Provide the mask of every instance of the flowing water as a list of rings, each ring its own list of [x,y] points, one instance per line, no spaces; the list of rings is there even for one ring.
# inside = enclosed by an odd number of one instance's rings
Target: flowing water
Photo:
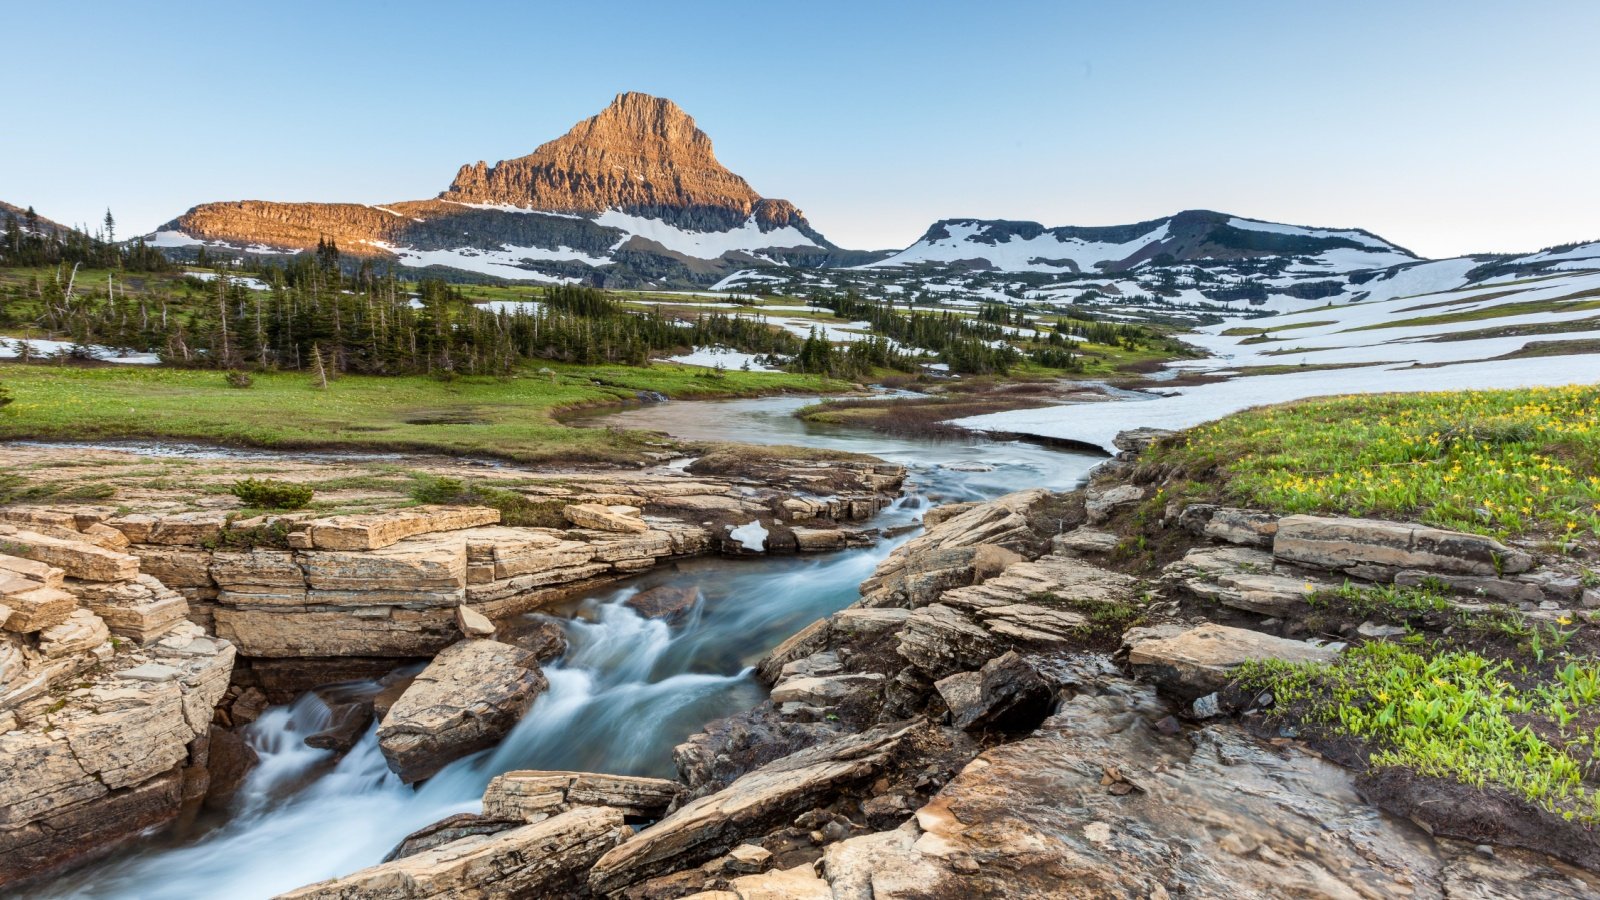
[[[408,833],[450,814],[478,811],[483,789],[495,774],[514,769],[565,769],[672,776],[671,748],[709,721],[751,707],[765,697],[750,668],[765,652],[810,622],[854,602],[860,584],[907,534],[864,548],[819,556],[688,560],[593,593],[570,604],[561,620],[571,647],[561,659],[545,667],[550,686],[501,745],[456,762],[418,788],[405,786],[387,769],[373,730],[342,758],[304,746],[303,738],[326,724],[330,711],[314,694],[268,711],[245,732],[262,759],[239,792],[225,821],[193,838],[154,834],[114,857],[44,886],[29,896],[165,900],[261,898],[376,863]],[[907,494],[873,521],[886,530],[915,523],[929,503],[981,499],[1028,487],[1072,488],[1100,458],[1012,442],[938,442],[885,438],[860,430],[804,424],[790,415],[806,399],[770,398],[759,400],[659,404],[588,418],[588,423],[663,430],[683,438],[797,445],[868,452],[911,469]],[[639,590],[665,584],[697,586],[701,599],[687,620],[672,626],[637,615],[622,602]],[[356,684],[345,689],[375,691],[377,686]]]

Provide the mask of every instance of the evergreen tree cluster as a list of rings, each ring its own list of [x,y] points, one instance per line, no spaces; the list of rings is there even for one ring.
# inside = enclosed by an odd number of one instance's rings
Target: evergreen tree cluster
[[[831,310],[839,317],[869,322],[872,332],[891,338],[902,345],[931,350],[955,372],[966,374],[1005,374],[1022,361],[1022,355],[1005,341],[1007,333],[1000,324],[955,313],[913,310],[905,312],[897,310],[889,303],[864,299],[852,292],[844,295],[822,296],[814,299],[815,303]]]
[[[33,279],[31,285],[10,287],[0,298],[0,326],[38,328],[44,333],[69,336],[74,343],[158,354],[165,363],[191,367],[227,369],[287,369],[366,374],[505,374],[526,360],[556,360],[581,364],[645,364],[653,353],[686,351],[694,346],[721,345],[760,355],[794,356],[802,340],[755,317],[706,312],[691,318],[628,310],[598,289],[566,285],[547,288],[528,301],[493,310],[468,303],[456,288],[442,281],[423,280],[414,293],[391,274],[361,268],[343,275],[334,250],[304,255],[259,271],[265,290],[254,290],[225,271],[213,280],[188,279],[186,295],[175,295],[161,286],[138,292],[75,293],[64,265],[54,278]]]
[[[101,229],[93,235],[77,229],[65,229],[45,224],[30,206],[21,217],[7,212],[0,238],[0,267],[39,267],[69,264],[143,272],[171,270],[171,264],[158,249],[147,246],[141,237],[120,247],[115,242],[115,221],[108,209]]]

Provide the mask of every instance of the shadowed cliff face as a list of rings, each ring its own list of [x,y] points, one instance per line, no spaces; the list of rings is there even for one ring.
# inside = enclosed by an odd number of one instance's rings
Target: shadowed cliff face
[[[449,189],[439,195],[442,200],[581,213],[617,209],[695,228],[733,228],[754,214],[762,226],[805,225],[801,213],[785,200],[763,200],[744,179],[725,168],[715,157],[710,138],[673,101],[638,93],[623,93],[602,113],[576,124],[566,135],[543,145],[529,155],[488,166],[482,161],[462,167]]]
[[[810,227],[799,210],[787,201],[762,198],[747,182],[717,162],[710,139],[681,108],[667,99],[625,92],[604,110],[526,156],[489,165],[482,161],[462,167],[450,187],[434,199],[380,205],[241,201],[199,205],[160,229],[247,252],[310,250],[330,238],[348,255],[394,259],[409,267],[442,266],[510,278],[573,279],[620,287],[641,285],[684,286],[710,284],[732,269],[780,260],[800,265],[849,264],[868,258],[838,249]]]

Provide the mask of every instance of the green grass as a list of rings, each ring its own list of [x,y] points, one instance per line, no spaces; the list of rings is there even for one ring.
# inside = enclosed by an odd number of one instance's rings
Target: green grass
[[[844,386],[815,376],[731,371],[718,375],[703,368],[660,365],[646,368],[551,366],[552,377],[529,373],[507,379],[476,377],[445,381],[424,377],[341,377],[320,391],[304,373],[261,373],[249,389],[228,388],[222,372],[155,368],[83,368],[0,364],[0,382],[9,388],[16,401],[0,409],[0,439],[91,440],[128,439],[187,440],[236,446],[421,451],[491,456],[521,461],[634,461],[655,437],[610,429],[568,427],[554,418],[558,411],[631,399],[642,389],[677,398],[735,396],[786,391],[819,392]]]
[[[1434,652],[1416,640],[1409,645],[1374,642],[1346,651],[1336,662],[1291,664],[1278,661],[1248,663],[1238,671],[1238,683],[1254,691],[1271,691],[1275,708],[1326,732],[1355,736],[1371,743],[1373,768],[1401,767],[1423,776],[1448,779],[1477,787],[1502,788],[1543,809],[1585,824],[1600,822],[1600,795],[1584,783],[1584,775],[1600,758],[1600,732],[1591,713],[1600,698],[1600,668],[1593,660],[1571,661],[1552,669],[1547,680],[1513,679],[1511,669],[1469,651]]]
[[[1600,387],[1575,387],[1343,397],[1252,410],[1185,432],[1182,438],[1154,448],[1148,462],[1173,466],[1186,473],[1198,494],[1285,513],[1329,513],[1416,520],[1437,526],[1507,537],[1533,533],[1564,539],[1600,536]]]

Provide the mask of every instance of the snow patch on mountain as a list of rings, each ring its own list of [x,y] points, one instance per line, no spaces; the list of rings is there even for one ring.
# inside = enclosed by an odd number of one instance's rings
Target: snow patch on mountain
[[[724,231],[701,232],[683,229],[660,220],[635,215],[611,208],[595,217],[595,222],[656,243],[670,251],[699,259],[713,260],[733,252],[752,252],[765,249],[822,248],[818,243],[794,226],[786,226],[764,232],[752,215],[737,228]],[[628,240],[624,237],[613,249],[621,248]]]
[[[1048,230],[1032,238],[1003,234],[996,238],[988,238],[995,224],[974,219],[946,222],[945,229],[949,236],[930,241],[921,241],[886,259],[864,265],[856,268],[880,268],[934,262],[944,263],[981,258],[1006,271],[1039,272],[1094,271],[1097,263],[1119,261],[1168,236],[1169,224],[1164,222],[1150,232],[1123,243],[1093,242],[1075,238],[1062,239]]]
[[[1392,245],[1372,235],[1356,230],[1340,230],[1311,228],[1233,217],[1226,223],[1235,229],[1280,234],[1317,239],[1340,238],[1356,242],[1371,248],[1386,251],[1392,250]]]

